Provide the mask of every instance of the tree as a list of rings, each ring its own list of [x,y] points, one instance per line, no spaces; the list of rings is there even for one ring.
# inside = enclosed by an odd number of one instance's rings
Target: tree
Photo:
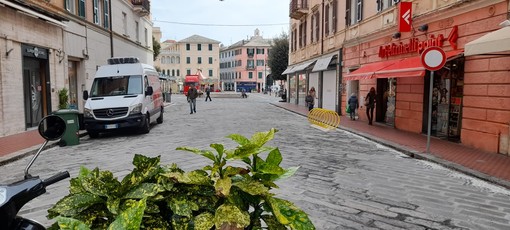
[[[153,58],[154,62],[157,58],[157,57],[160,53],[161,46],[159,42],[155,40],[154,36],[152,37],[153,45]]]
[[[268,56],[268,65],[271,70],[271,75],[273,80],[286,80],[286,75],[282,75],[288,65],[289,47],[288,35],[286,33],[282,33],[279,37],[274,38],[271,45],[271,51]]]

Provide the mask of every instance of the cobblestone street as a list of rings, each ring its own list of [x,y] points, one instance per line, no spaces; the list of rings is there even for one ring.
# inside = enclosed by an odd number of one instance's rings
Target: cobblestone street
[[[293,202],[307,213],[318,229],[510,229],[510,191],[464,175],[426,161],[417,160],[352,133],[340,130],[325,132],[310,126],[306,118],[270,104],[278,102],[279,98],[262,94],[250,94],[247,99],[233,98],[212,98],[212,102],[204,102],[204,98],[197,98],[197,113],[189,115],[189,107],[183,95],[172,95],[172,104],[165,108],[164,123],[153,126],[149,134],[108,134],[96,139],[82,138],[80,145],[65,147],[55,147],[43,152],[31,169],[31,174],[45,178],[60,170],[69,170],[71,177],[76,177],[80,166],[112,171],[120,179],[132,169],[131,161],[135,153],[153,157],[161,154],[161,162],[165,164],[176,163],[185,170],[200,168],[209,163],[206,158],[186,152],[174,150],[181,145],[205,149],[212,143],[220,142],[232,147],[235,143],[224,137],[235,132],[249,137],[254,133],[275,128],[279,130],[269,145],[278,146],[283,154],[283,167],[301,166],[295,175],[278,183],[280,188],[273,191],[279,196]],[[47,209],[68,193],[69,179],[48,187],[48,192],[25,206],[20,215],[37,220],[45,225],[50,225],[52,221],[46,219]],[[0,167],[1,183],[12,182],[23,177],[23,169],[29,161],[27,157]]]

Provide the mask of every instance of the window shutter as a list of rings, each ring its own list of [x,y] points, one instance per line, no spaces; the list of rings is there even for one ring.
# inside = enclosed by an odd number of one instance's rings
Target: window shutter
[[[104,28],[109,29],[109,0],[104,0],[104,8],[103,6],[104,12]]]
[[[79,7],[78,5],[79,16],[84,17],[85,17],[85,11],[86,13],[85,6],[85,0],[79,0]]]
[[[352,25],[351,24],[351,6],[352,0],[347,0],[346,3],[346,14],[345,18],[346,26]]]
[[[333,9],[332,10],[332,31],[334,34],[337,30],[337,0],[333,0],[332,5]]]
[[[325,14],[324,18],[325,24],[325,34],[324,34],[325,36],[329,35],[329,30],[330,32],[329,25],[329,18],[330,12],[329,14],[330,9],[330,5],[328,5],[330,4],[326,5],[325,10]]]

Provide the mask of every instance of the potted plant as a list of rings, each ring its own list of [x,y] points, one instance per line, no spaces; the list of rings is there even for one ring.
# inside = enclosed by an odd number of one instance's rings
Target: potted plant
[[[58,219],[52,228],[57,229],[190,229],[202,230],[219,229],[225,230],[250,229],[315,229],[307,214],[287,200],[275,197],[271,189],[279,187],[274,183],[280,179],[286,178],[294,174],[299,167],[285,169],[281,167],[282,157],[278,148],[264,145],[272,139],[277,130],[271,129],[270,131],[255,133],[250,139],[238,134],[232,134],[227,137],[239,144],[233,149],[227,149],[222,144],[214,143],[210,145],[213,150],[204,150],[188,147],[180,147],[176,149],[190,152],[203,156],[212,161],[212,164],[201,169],[185,172],[175,164],[164,166],[160,165],[160,157],[147,157],[135,154],[133,161],[135,168],[119,182],[110,171],[90,170],[82,167],[78,177],[71,179],[70,194],[59,201],[50,209],[48,217]],[[247,167],[234,166],[230,163],[236,161],[243,162]],[[267,154],[264,160],[262,153]]]
[[[59,101],[58,109],[67,109],[69,105],[68,91],[67,88],[62,88],[62,89],[58,91],[58,95]]]

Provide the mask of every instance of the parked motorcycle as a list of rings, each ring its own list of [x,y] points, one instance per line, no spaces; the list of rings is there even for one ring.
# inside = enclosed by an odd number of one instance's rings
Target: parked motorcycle
[[[32,158],[24,170],[24,179],[8,185],[0,184],[0,229],[16,230],[20,229],[35,230],[43,230],[46,228],[35,221],[24,218],[17,215],[21,208],[30,201],[46,192],[46,187],[69,177],[68,171],[60,172],[49,178],[44,180],[41,179],[37,176],[33,176],[28,173],[29,169],[49,141],[55,141],[61,138],[65,131],[66,127],[65,121],[61,118],[53,114],[42,119],[38,127],[39,134],[45,139],[45,141],[38,150],[36,154]]]

